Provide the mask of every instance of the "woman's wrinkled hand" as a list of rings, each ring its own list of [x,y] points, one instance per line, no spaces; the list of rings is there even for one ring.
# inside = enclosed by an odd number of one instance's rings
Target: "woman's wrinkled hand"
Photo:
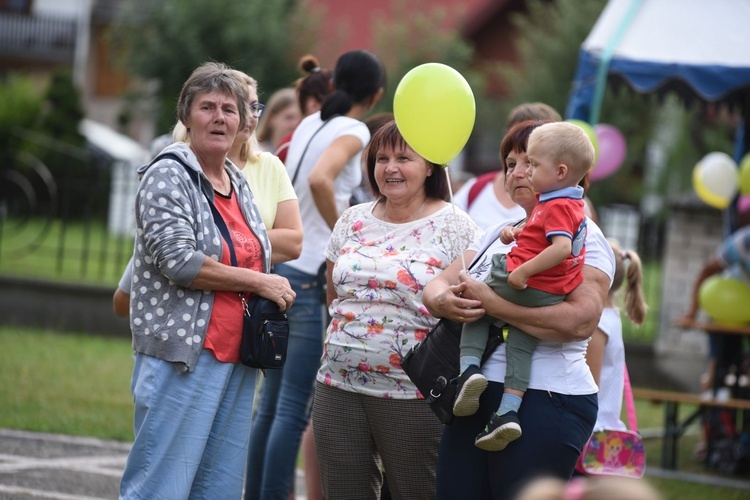
[[[274,274],[266,274],[262,290],[256,293],[278,304],[281,311],[285,311],[291,307],[296,297],[296,293],[291,287],[287,278]]]
[[[433,308],[438,312],[440,317],[462,322],[469,323],[476,321],[484,316],[484,309],[481,308],[481,302],[477,300],[470,298],[465,295],[466,285],[462,283],[460,284],[451,286],[436,298]]]
[[[482,312],[482,316],[486,313],[483,304],[488,303],[496,297],[495,293],[485,282],[477,280],[464,271],[459,272],[459,286],[463,287],[462,293],[463,297],[470,299],[479,304],[477,307]]]

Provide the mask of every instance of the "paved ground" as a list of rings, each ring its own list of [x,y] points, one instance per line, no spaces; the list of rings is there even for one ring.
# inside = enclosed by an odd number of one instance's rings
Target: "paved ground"
[[[0,500],[25,500],[38,499],[61,500],[100,500],[117,498],[120,479],[130,445],[125,443],[88,438],[0,429]],[[304,483],[298,470],[297,483],[298,487],[297,500],[305,500],[304,492],[299,490]]]
[[[62,500],[88,500],[117,498],[120,479],[130,445],[124,443],[94,439],[0,429],[0,499],[27,500],[34,498]]]
[[[117,498],[120,478],[130,445],[126,443],[60,435],[0,429],[0,500],[29,500],[36,499],[59,500],[108,500]],[[750,490],[750,481],[670,471],[649,467],[647,473],[651,476]],[[306,500],[302,471],[298,470],[296,483],[297,487],[296,500]]]

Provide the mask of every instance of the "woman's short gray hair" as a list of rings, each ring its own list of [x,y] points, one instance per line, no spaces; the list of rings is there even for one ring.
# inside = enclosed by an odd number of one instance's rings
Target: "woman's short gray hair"
[[[183,85],[178,99],[177,112],[179,120],[186,123],[193,102],[196,96],[200,94],[216,91],[236,99],[240,120],[239,129],[242,129],[248,125],[249,113],[249,93],[247,84],[238,76],[237,72],[223,63],[213,62],[207,62],[197,67]]]

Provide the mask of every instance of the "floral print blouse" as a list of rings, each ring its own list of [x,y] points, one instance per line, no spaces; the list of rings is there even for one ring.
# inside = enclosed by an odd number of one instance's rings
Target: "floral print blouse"
[[[414,344],[423,339],[438,320],[428,313],[422,302],[422,293],[426,284],[463,253],[481,233],[481,229],[462,210],[449,205],[429,216],[408,223],[396,224],[383,221],[371,215],[376,202],[352,206],[341,217],[334,228],[326,249],[326,258],[335,263],[332,277],[337,297],[329,308],[332,320],[328,327],[317,381],[330,386],[375,397],[401,399],[423,399],[401,367],[401,358]]]

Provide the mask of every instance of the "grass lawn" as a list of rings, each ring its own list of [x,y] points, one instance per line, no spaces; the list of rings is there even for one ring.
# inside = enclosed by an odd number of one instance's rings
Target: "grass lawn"
[[[0,427],[32,431],[39,431],[126,441],[132,441],[132,401],[129,386],[133,362],[129,339],[116,339],[85,335],[59,333],[5,326],[0,328],[0,342],[4,347],[0,354],[0,407]],[[648,481],[663,493],[665,500],[700,500],[719,497],[723,500],[738,500],[750,497],[748,490],[725,488],[670,479],[647,477]],[[640,429],[660,427],[663,421],[663,406],[643,401],[636,401]],[[690,435],[682,439],[678,464],[680,471],[708,474],[703,465],[693,460],[691,453],[698,436]],[[659,467],[661,452],[661,438],[646,438],[647,462],[650,467]],[[691,408],[684,406],[680,411],[687,415]]]
[[[623,328],[622,334],[625,342],[646,343],[651,343],[655,341],[658,335],[660,325],[661,295],[661,262],[647,261],[643,263],[643,272],[642,270],[643,281],[642,286],[646,302],[648,305],[648,311],[644,323],[640,326],[636,325],[630,321],[625,313],[624,303],[625,291],[627,283],[623,284],[618,293],[619,305],[621,313]]]
[[[34,431],[39,431],[126,441],[133,440],[132,420],[133,404],[129,388],[133,364],[129,339],[115,339],[95,336],[49,332],[4,326],[0,328],[0,343],[4,346],[0,353],[0,427]]]
[[[14,276],[43,279],[60,282],[97,284],[115,287],[133,251],[133,237],[114,236],[108,233],[103,223],[93,221],[89,223],[71,222],[64,224],[58,219],[34,219],[22,221],[8,219],[0,221],[0,274]]]

